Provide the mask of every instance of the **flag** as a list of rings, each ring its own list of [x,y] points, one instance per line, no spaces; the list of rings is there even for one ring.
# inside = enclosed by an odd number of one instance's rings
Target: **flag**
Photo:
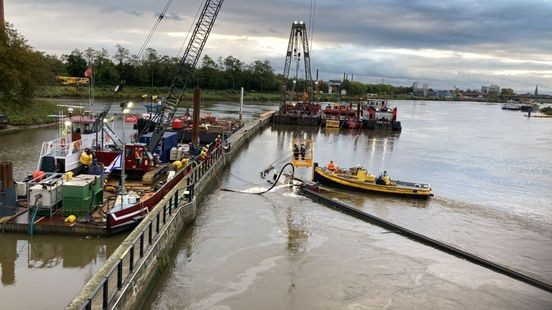
[[[88,67],[84,73],[84,76],[89,79],[91,78],[92,74],[92,68],[90,67]]]

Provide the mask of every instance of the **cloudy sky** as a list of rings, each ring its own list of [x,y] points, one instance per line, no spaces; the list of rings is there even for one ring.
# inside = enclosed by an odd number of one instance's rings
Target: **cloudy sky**
[[[282,72],[291,25],[294,20],[302,20],[309,24],[310,8],[314,3],[314,27],[308,31],[312,35],[311,62],[313,73],[319,68],[321,80],[340,79],[345,71],[355,80],[372,83],[386,82],[395,85],[411,86],[414,81],[440,89],[450,89],[454,87],[480,89],[481,85],[497,84],[501,87],[513,88],[517,93],[533,92],[538,83],[540,93],[552,94],[552,0],[528,0],[520,1],[498,0],[437,0],[415,1],[401,0],[226,0],[203,52],[214,58],[231,55],[247,63],[256,60],[269,60],[277,73]],[[112,52],[119,43],[135,54],[168,0],[4,0],[6,22],[10,22],[38,50],[57,55],[68,54],[72,49],[105,48]],[[173,0],[172,5],[149,46],[164,55],[177,56],[198,9],[201,5],[199,0]]]

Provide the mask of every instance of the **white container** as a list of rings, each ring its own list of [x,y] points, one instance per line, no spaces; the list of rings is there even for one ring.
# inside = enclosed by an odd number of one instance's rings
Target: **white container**
[[[180,146],[181,147],[175,147],[171,148],[170,154],[170,158],[168,158],[172,161],[180,160],[184,157],[185,153],[185,152],[184,148]]]
[[[34,206],[38,206],[46,208],[50,208],[54,206],[59,203],[62,199],[62,189],[61,185],[63,180],[60,180],[56,182],[51,184],[39,184],[31,186],[29,190],[29,197],[30,195],[29,203],[29,207]]]
[[[16,181],[16,194],[18,197],[22,197],[26,196],[26,182]]]

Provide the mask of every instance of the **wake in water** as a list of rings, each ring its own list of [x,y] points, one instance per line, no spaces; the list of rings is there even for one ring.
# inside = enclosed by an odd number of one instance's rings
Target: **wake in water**
[[[291,167],[291,172],[290,174],[286,174],[284,178],[284,183],[288,183],[287,180],[292,179],[293,179],[294,172],[294,168],[293,164],[289,163],[285,165],[284,165],[277,176],[277,178],[275,174],[274,182],[271,182],[273,185],[267,189],[259,192],[255,192],[239,190],[228,189],[226,188],[221,188],[220,190],[247,194],[251,194],[262,195],[270,191],[276,187],[280,180],[284,171],[287,167]],[[293,184],[287,185],[289,184],[285,184],[284,187],[289,186],[293,186]]]
[[[498,209],[493,207],[481,204],[465,202],[443,197],[437,197],[432,199],[432,201],[437,203],[442,207],[457,213],[473,216],[476,218],[482,218],[491,219],[498,222],[509,223],[516,223],[525,229],[536,231],[542,233],[549,230],[551,223],[550,218],[541,214],[540,217],[530,216],[528,214],[516,213],[510,209],[511,212],[506,212],[502,209]]]

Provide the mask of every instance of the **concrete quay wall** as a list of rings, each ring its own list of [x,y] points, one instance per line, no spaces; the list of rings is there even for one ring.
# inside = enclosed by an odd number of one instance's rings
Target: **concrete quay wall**
[[[139,309],[147,299],[159,276],[169,262],[180,232],[193,221],[198,203],[209,193],[210,186],[215,179],[217,174],[221,173],[237,154],[241,147],[248,143],[249,139],[271,122],[273,112],[263,114],[258,120],[247,123],[227,139],[227,144],[214,151],[210,159],[198,164],[194,163],[191,175],[181,181],[142,221],[121,244],[67,307],[67,309]]]

